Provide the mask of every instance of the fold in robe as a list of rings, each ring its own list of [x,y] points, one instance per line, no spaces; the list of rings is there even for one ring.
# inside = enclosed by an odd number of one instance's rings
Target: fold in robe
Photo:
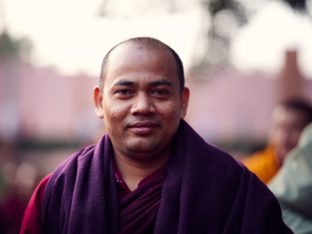
[[[165,178],[165,173],[162,172],[163,168],[160,169],[162,170],[158,170],[156,175],[152,175],[142,181],[137,189],[131,192],[126,195],[120,200],[119,211],[119,233],[123,234],[136,233],[136,234],[153,233],[154,228],[157,214],[160,202],[162,188],[163,182]]]
[[[176,233],[183,234],[190,233],[194,234],[205,233],[244,233],[248,234],[267,233],[292,233],[285,225],[282,220],[280,208],[276,199],[273,195],[259,179],[243,166],[238,163],[229,155],[204,141],[187,123],[182,120],[177,133],[173,141],[173,150],[167,166],[167,174],[161,190],[161,197],[155,225],[154,233],[169,234]],[[107,233],[112,234],[117,233],[120,226],[118,210],[118,199],[112,166],[113,153],[110,138],[106,134],[101,141],[95,146],[85,148],[71,157],[53,173],[46,189],[43,208],[43,221],[44,233]]]

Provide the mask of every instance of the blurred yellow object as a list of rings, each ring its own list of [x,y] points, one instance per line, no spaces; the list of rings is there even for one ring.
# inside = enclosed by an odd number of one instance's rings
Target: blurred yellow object
[[[263,150],[256,153],[248,157],[242,161],[248,169],[257,175],[260,180],[266,184],[273,178],[280,168],[280,164],[278,163],[276,158],[274,148],[271,146],[269,146]]]

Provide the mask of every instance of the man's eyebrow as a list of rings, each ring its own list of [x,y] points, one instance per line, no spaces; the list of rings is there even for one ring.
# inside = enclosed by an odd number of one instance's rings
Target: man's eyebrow
[[[153,81],[149,83],[150,85],[154,87],[159,86],[163,86],[161,85],[168,86],[173,86],[173,83],[167,80],[155,80],[157,81]]]
[[[117,86],[134,86],[134,82],[133,81],[125,80],[119,80],[112,85]]]

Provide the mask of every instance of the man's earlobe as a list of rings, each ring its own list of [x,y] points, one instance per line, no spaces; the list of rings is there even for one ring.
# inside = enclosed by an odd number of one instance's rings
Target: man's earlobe
[[[103,118],[104,117],[103,106],[103,97],[102,92],[99,86],[94,87],[93,98],[95,110],[96,115],[100,118]]]
[[[183,118],[185,117],[187,110],[189,99],[190,93],[188,88],[186,86],[182,92],[181,97],[181,116],[179,117]]]
[[[103,111],[96,108],[95,111],[95,112],[97,116],[98,117],[102,119],[104,117],[103,112]]]

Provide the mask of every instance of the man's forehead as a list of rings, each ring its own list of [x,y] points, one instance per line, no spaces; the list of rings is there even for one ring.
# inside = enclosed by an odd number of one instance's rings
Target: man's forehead
[[[161,76],[165,77],[170,76],[177,76],[177,67],[175,60],[173,56],[169,51],[162,48],[159,50],[155,48],[144,47],[140,47],[132,46],[133,43],[128,43],[124,45],[121,45],[112,52],[107,63],[106,69],[106,73],[109,77],[112,73],[114,77],[124,76],[124,75],[137,73],[152,72],[157,74],[157,76]]]
[[[290,124],[305,125],[308,121],[308,119],[304,111],[296,109],[289,108],[284,106],[279,106],[281,107],[276,108],[273,114],[273,123],[278,124],[284,123],[286,124]]]
[[[119,78],[131,74],[149,72],[166,78],[173,79],[178,83],[178,87],[180,88],[180,82],[183,82],[183,65],[180,69],[179,57],[176,58],[175,52],[171,50],[171,48],[159,41],[151,39],[125,41],[119,44],[110,51],[105,57],[103,61],[101,75],[103,81],[105,77],[106,82],[111,83],[115,78]],[[181,78],[179,77],[181,72]]]
[[[149,86],[162,86],[160,85],[167,86],[174,86],[173,82],[165,78],[161,78],[151,79],[148,78],[144,80],[132,79],[121,78],[119,79],[115,79],[112,83],[113,86],[134,86],[141,82]]]
[[[167,54],[173,57],[168,48],[165,47],[157,44],[155,43],[144,43],[129,41],[128,41],[119,45],[111,51],[109,58],[110,59],[117,59],[123,56],[132,52],[139,52],[146,53],[144,52],[157,53],[169,53]]]
[[[304,116],[306,115],[305,111],[300,109],[286,106],[281,105],[277,107],[276,107],[273,113],[273,114],[278,115],[300,115]]]

